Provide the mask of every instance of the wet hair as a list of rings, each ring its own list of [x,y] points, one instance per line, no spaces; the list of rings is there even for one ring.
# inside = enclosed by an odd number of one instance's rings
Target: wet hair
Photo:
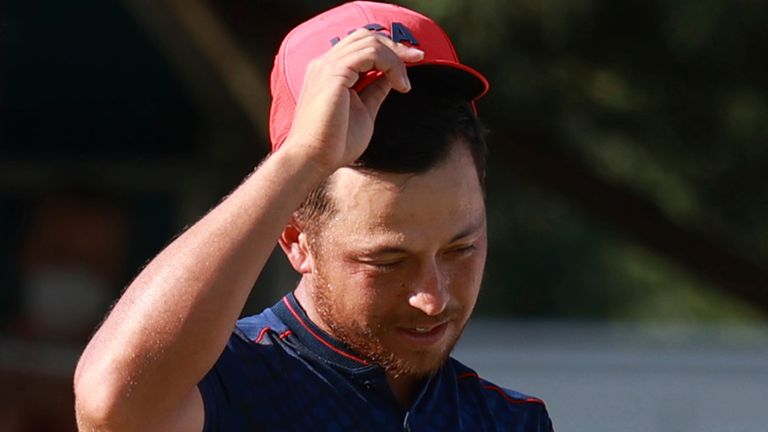
[[[481,186],[485,185],[486,157],[485,130],[479,121],[466,97],[447,91],[444,83],[421,79],[418,75],[411,73],[410,78],[414,88],[409,93],[403,94],[393,91],[388,95],[377,116],[371,141],[367,149],[351,168],[372,172],[422,174],[437,166],[448,158],[455,146],[464,145],[470,151]],[[332,182],[329,178],[311,192],[295,213],[296,220],[304,230],[312,230],[321,221],[333,214],[334,208],[329,192]]]

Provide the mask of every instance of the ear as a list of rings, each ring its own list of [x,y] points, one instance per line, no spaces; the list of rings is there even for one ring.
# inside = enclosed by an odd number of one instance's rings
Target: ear
[[[308,247],[306,235],[293,216],[284,229],[278,241],[286,256],[294,269],[301,274],[311,273],[313,270],[313,259]]]

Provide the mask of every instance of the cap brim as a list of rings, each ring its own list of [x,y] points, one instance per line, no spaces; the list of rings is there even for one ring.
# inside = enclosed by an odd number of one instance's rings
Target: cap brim
[[[440,60],[428,60],[408,66],[408,76],[414,90],[422,90],[422,89],[460,96],[474,102],[486,94],[489,89],[489,83],[485,77],[475,69],[459,63]],[[370,84],[380,78],[383,74],[378,71],[370,71],[362,76],[352,89],[361,91]]]
[[[409,78],[414,88],[418,85],[431,86],[442,86],[442,89],[447,92],[455,92],[460,95],[467,97],[470,101],[475,101],[484,96],[489,91],[489,82],[483,75],[476,70],[463,64],[445,61],[435,60],[433,61],[416,64],[408,68]]]

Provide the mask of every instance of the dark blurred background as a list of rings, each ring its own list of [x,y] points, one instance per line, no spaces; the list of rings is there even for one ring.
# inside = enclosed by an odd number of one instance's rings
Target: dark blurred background
[[[400,3],[434,17],[451,35],[464,62],[487,74],[492,90],[477,106],[490,133],[489,220],[491,242],[486,282],[476,315],[518,321],[572,323],[685,323],[710,326],[765,326],[768,307],[768,61],[762,50],[768,35],[768,3],[748,0],[594,1],[413,0]],[[169,0],[104,2],[89,0],[0,1],[0,343],[0,386],[5,390],[0,398],[0,431],[73,430],[71,370],[91,333],[131,278],[174,236],[205,213],[250,172],[267,151],[268,78],[273,56],[283,36],[303,19],[340,2],[314,1]],[[256,312],[272,303],[298,280],[276,254],[255,288],[244,314]]]

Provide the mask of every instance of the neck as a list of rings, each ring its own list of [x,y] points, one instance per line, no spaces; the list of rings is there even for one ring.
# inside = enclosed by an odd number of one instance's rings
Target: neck
[[[294,292],[295,297],[296,299],[311,321],[323,331],[332,336],[337,337],[321,318],[317,312],[317,309],[312,297],[311,292],[312,287],[308,280],[307,276],[303,276]]]

